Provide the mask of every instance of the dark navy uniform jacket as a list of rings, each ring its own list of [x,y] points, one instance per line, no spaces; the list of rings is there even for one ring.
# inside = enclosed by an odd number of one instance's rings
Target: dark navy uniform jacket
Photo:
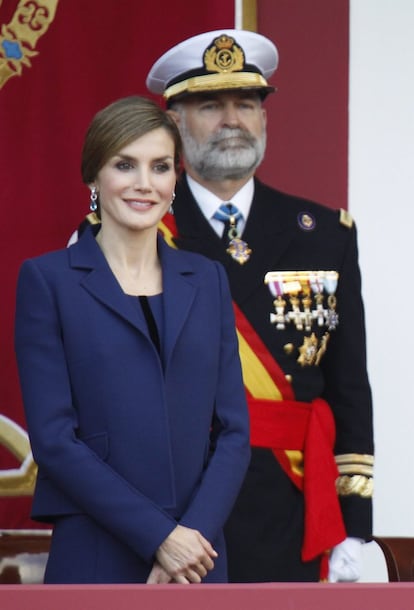
[[[253,204],[242,236],[252,250],[251,258],[244,266],[231,259],[221,241],[199,209],[183,176],[176,194],[174,208],[179,237],[176,241],[179,248],[201,253],[222,263],[227,271],[233,298],[290,380],[297,400],[310,402],[316,397],[323,397],[329,402],[336,422],[335,455],[373,455],[373,439],[371,393],[367,375],[365,329],[355,224],[341,224],[339,211],[269,188],[256,179]],[[299,560],[303,533],[303,498],[282,470],[270,450],[255,448],[245,483],[227,528],[230,577],[235,581],[318,580],[318,562],[305,565]],[[303,365],[298,359],[305,337],[312,333],[296,330],[294,323],[287,324],[285,330],[278,330],[270,322],[274,299],[263,279],[268,271],[336,270],[339,274],[336,296],[339,325],[330,334],[326,352],[318,365]],[[356,494],[340,497],[347,535],[370,539],[372,526],[372,499]],[[312,330],[319,339],[326,329],[313,325]]]

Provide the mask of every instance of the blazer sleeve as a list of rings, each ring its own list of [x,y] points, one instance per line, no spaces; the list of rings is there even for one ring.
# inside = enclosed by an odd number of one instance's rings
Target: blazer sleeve
[[[158,547],[176,526],[176,521],[125,480],[76,436],[77,414],[72,402],[70,380],[65,358],[58,307],[55,301],[57,297],[34,259],[24,263],[19,274],[16,305],[15,346],[21,387],[29,433],[35,460],[38,464],[40,476],[46,476],[58,490],[83,512],[88,514],[150,563]]]
[[[220,263],[215,263],[219,277],[219,287],[221,295],[221,343],[219,373],[216,396],[215,414],[218,424],[218,433],[214,450],[197,491],[180,522],[186,526],[198,529],[208,540],[214,540],[218,532],[222,528],[230,513],[242,483],[250,458],[249,422],[246,397],[242,377],[234,314],[227,277]]]

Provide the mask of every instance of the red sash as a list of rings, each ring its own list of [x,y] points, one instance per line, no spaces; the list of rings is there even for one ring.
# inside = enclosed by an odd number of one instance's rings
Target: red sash
[[[310,403],[303,403],[295,400],[293,391],[283,372],[238,306],[233,302],[244,382],[249,406],[251,445],[270,448],[286,473],[297,487],[304,493],[305,505],[305,530],[302,551],[302,560],[308,561],[321,555],[327,557],[326,552],[345,538],[346,534],[335,486],[338,472],[333,453],[335,426],[331,411],[327,403],[319,398]],[[173,237],[178,235],[174,217],[168,213],[161,222],[159,227],[168,244],[176,248]],[[324,565],[322,577],[326,577],[327,565]]]

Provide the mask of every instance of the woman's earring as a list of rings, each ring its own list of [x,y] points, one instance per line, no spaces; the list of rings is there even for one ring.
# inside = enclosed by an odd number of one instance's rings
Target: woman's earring
[[[90,209],[93,213],[94,212],[96,211],[98,207],[97,200],[98,195],[97,194],[97,190],[95,186],[94,185],[91,189],[90,200]]]
[[[175,196],[175,192],[173,192],[172,195],[170,206],[168,212],[172,215],[174,214],[173,203],[174,200],[176,195]]]

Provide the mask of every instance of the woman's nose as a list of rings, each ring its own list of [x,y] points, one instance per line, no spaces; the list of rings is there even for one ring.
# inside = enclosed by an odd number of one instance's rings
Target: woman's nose
[[[136,190],[143,191],[147,192],[147,191],[151,190],[151,184],[149,172],[146,168],[141,168],[136,171],[134,179],[134,189]]]

